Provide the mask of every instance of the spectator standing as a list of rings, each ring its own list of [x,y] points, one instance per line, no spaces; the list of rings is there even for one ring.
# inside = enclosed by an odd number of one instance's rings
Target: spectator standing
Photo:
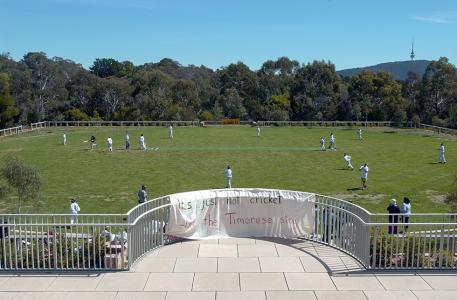
[[[145,185],[142,185],[142,186],[138,193],[138,200],[139,198],[138,202],[140,203],[143,203],[147,201],[147,194]]]
[[[388,233],[391,234],[397,234],[397,225],[393,225],[396,223],[398,223],[398,215],[401,212],[399,207],[397,206],[396,199],[391,199],[390,204],[387,208],[387,210],[389,214],[389,222]]]
[[[403,223],[409,223],[409,221],[411,213],[411,205],[410,200],[408,197],[404,197],[401,212],[403,215]],[[408,225],[405,225],[404,228],[405,231],[409,230],[408,229]]]
[[[331,242],[333,234],[334,220],[335,215],[334,214],[333,208],[329,207],[324,207],[323,210],[323,222],[325,230],[324,235],[324,242],[329,243]]]

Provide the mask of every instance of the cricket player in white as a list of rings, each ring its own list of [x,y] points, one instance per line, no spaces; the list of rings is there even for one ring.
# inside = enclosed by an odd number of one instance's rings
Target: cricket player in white
[[[325,141],[323,137],[320,138],[320,144],[322,152],[323,151],[325,151]]]
[[[364,165],[359,168],[361,177],[362,185],[362,189],[365,190],[367,186],[366,187],[366,183],[368,175],[369,169],[366,163]]]
[[[345,153],[344,153],[343,157],[344,159],[347,163],[347,167],[351,169],[352,170],[354,170],[354,168],[351,163],[351,158],[352,160],[351,156]]]
[[[170,124],[168,128],[168,137],[171,139],[173,139],[173,126]]]
[[[146,150],[145,139],[143,134],[142,133],[139,139],[140,147],[141,150]]]
[[[111,152],[113,151],[113,141],[111,137],[108,137],[107,142],[108,147],[108,151]]]
[[[260,137],[260,134],[261,130],[259,126],[258,125],[256,129],[257,137]]]
[[[443,163],[445,164],[447,162],[445,158],[445,148],[443,143],[441,143],[440,148],[440,152],[439,163]]]
[[[331,133],[330,138],[330,140],[329,149],[336,150],[335,143],[335,138],[333,134],[334,133]]]
[[[231,188],[232,172],[231,168],[229,167],[231,166],[227,166],[227,169],[225,171],[225,175],[227,180],[227,184],[226,188]]]
[[[361,140],[362,140],[362,130],[360,127],[358,130],[358,139]]]
[[[64,132],[63,135],[63,145],[66,145],[67,143],[67,139],[66,132]]]
[[[125,148],[127,151],[130,147],[130,140],[128,132],[126,130],[125,137]]]
[[[77,223],[77,216],[80,211],[80,208],[75,199],[71,199],[70,209],[71,219],[71,224]]]

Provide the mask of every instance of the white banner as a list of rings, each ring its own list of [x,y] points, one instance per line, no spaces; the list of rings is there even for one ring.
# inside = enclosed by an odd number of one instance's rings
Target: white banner
[[[315,198],[314,194],[292,191],[257,189],[225,189],[223,190],[207,190],[175,194],[170,196],[170,201],[173,205],[170,212],[169,222],[167,226],[167,233],[174,236],[195,239],[233,237],[297,237],[313,233],[314,225],[314,212]]]

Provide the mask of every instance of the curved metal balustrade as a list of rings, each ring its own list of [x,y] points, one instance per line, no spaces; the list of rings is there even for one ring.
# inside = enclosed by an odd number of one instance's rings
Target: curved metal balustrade
[[[127,270],[143,256],[149,252],[173,241],[173,237],[166,234],[171,205],[169,195],[145,202],[134,207],[127,214],[81,214],[72,221],[72,215],[62,214],[42,214],[0,215],[0,270],[72,270]],[[456,241],[457,214],[412,214],[409,219],[409,223],[401,223],[405,220],[402,215],[374,214],[350,202],[327,196],[315,194],[314,213],[314,231],[303,238],[319,242],[341,250],[353,256],[367,269],[457,269]]]

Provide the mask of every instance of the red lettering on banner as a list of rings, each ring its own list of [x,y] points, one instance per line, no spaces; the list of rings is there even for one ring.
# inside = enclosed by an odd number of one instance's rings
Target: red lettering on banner
[[[205,217],[203,221],[204,221],[204,225],[211,227],[217,227],[218,225],[217,220],[215,219],[211,219],[211,216],[209,215]]]
[[[190,228],[195,222],[187,222],[187,220],[184,224],[178,225],[185,228],[186,229]]]
[[[258,225],[272,224],[273,222],[273,218],[269,217],[236,217],[237,213],[233,212],[229,213],[226,213],[225,216],[227,216],[230,225],[235,225],[260,224]],[[291,220],[295,222],[295,220],[285,217],[287,219],[283,219],[289,221]],[[284,221],[280,222],[284,224]]]
[[[280,223],[283,224],[291,224],[296,225],[297,223],[295,219],[290,218],[286,216],[280,218]]]

